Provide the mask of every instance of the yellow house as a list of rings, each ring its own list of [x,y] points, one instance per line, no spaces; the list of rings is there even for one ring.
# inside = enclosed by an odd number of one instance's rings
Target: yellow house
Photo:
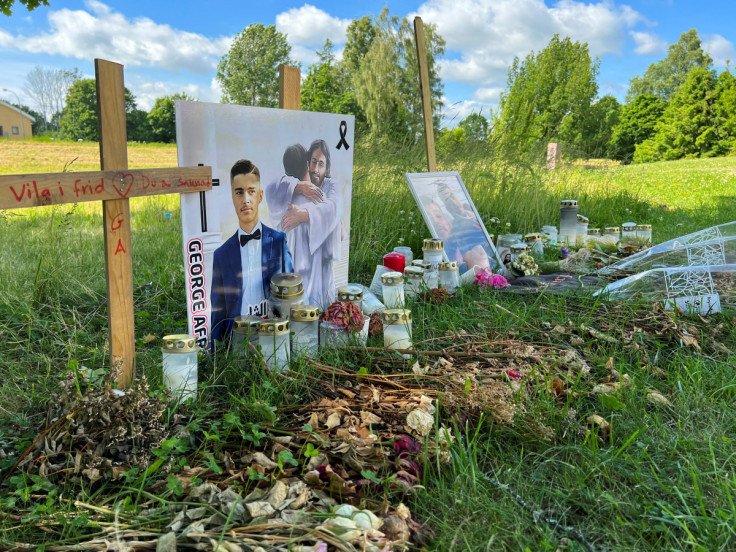
[[[32,123],[36,121],[33,117],[6,102],[0,101],[0,137],[6,138],[23,139],[32,137]]]

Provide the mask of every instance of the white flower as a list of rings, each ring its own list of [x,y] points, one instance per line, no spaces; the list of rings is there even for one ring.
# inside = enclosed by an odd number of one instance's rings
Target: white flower
[[[405,211],[404,210],[400,210],[399,213],[401,215],[405,214]]]
[[[508,221],[506,224],[506,227],[510,227],[511,225],[510,221],[509,223]]]
[[[397,240],[399,244],[403,243],[404,242],[404,238],[400,238]]]

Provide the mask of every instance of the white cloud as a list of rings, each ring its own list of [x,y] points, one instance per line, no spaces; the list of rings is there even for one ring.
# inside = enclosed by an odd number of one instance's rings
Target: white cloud
[[[492,87],[490,88],[479,88],[475,90],[472,94],[474,98],[483,102],[488,102],[496,104],[500,101],[500,97],[505,88],[499,87]]]
[[[702,48],[710,54],[713,59],[715,65],[724,68],[729,60],[733,64],[736,60],[736,51],[732,42],[720,35],[714,34],[716,35],[705,35],[704,34]]]
[[[330,15],[326,12],[309,4],[306,4],[299,8],[293,8],[276,16],[276,26],[277,30],[287,35],[290,44],[295,45],[310,46],[314,48],[321,48],[327,37],[334,43],[345,43],[347,26],[351,23],[349,19],[340,19]]]
[[[148,18],[130,19],[97,0],[89,0],[85,3],[89,11],[64,9],[51,11],[48,16],[50,31],[35,35],[11,37],[10,43],[5,33],[0,34],[0,44],[27,52],[57,55],[80,59],[102,58],[119,62],[127,66],[150,66],[172,71],[188,71],[201,74],[212,72],[220,58],[227,51],[232,41],[231,36],[212,39],[200,34],[182,31],[165,24],[159,24]]]
[[[465,100],[452,103],[445,97],[443,97],[444,107],[441,114],[442,120],[442,126],[446,128],[454,128],[464,119],[472,113],[477,113],[481,114],[488,119],[492,118],[493,106],[487,103],[473,100]]]
[[[152,81],[133,74],[126,77],[126,87],[130,89],[136,100],[137,108],[149,111],[154,104],[157,98],[183,92],[192,97],[201,101],[214,102],[218,102],[221,96],[212,86],[202,86],[195,84],[184,84],[167,81]]]
[[[654,55],[666,52],[668,45],[666,41],[652,33],[633,31],[628,31],[635,43],[634,53],[642,55]]]

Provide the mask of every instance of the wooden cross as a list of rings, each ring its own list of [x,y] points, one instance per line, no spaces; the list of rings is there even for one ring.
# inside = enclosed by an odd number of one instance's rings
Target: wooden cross
[[[105,243],[105,256],[108,308],[108,322],[111,366],[118,366],[118,388],[128,388],[135,372],[135,350],[130,213],[129,197],[179,193],[203,192],[212,188],[211,167],[200,166],[194,167],[128,170],[124,82],[122,65],[95,58],[98,123],[100,146],[101,172],[51,173],[0,176],[0,209],[19,208],[102,200]]]

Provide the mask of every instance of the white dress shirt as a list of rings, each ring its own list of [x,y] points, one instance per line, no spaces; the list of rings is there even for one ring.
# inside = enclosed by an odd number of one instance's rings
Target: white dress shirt
[[[263,232],[262,225],[259,220],[250,234],[260,230],[262,239],[252,239],[244,246],[240,247],[242,273],[243,297],[241,309],[241,315],[254,315],[263,317],[267,314],[262,277],[262,248]],[[238,227],[238,240],[243,235],[250,235]]]

